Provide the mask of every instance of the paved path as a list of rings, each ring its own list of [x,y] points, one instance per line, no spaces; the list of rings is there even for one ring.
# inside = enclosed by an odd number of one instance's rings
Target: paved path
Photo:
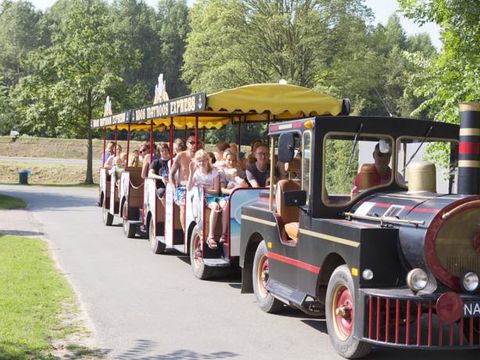
[[[20,157],[0,156],[0,161],[7,162],[19,162],[29,164],[29,163],[33,164],[42,165],[73,165],[86,166],[87,162],[86,159],[71,159],[49,158],[25,157]],[[101,161],[94,159],[93,162],[93,167],[97,168],[101,166]]]
[[[278,315],[268,315],[259,310],[252,294],[239,294],[240,279],[238,274],[220,278],[215,281],[199,281],[193,277],[187,259],[177,255],[154,255],[150,253],[147,241],[139,239],[126,239],[120,226],[106,227],[101,223],[101,210],[94,206],[96,189],[0,185],[0,193],[22,198],[29,203],[28,210],[0,211],[0,232],[41,236],[48,239],[53,253],[61,268],[72,283],[94,326],[99,347],[113,359],[251,359],[255,360],[286,359],[341,359],[333,351],[326,334],[324,321],[306,316],[301,312],[290,310]],[[374,351],[372,360],[423,359],[447,360],[453,357],[459,359],[478,359],[479,352],[430,352],[383,350]]]

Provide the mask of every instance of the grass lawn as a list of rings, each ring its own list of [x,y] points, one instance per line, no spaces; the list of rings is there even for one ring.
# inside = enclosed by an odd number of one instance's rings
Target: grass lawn
[[[19,177],[18,170],[27,169],[31,170],[31,173],[28,178],[29,184],[36,185],[81,185],[85,179],[85,166],[69,165],[47,165],[29,164],[18,162],[13,162],[0,161],[0,167],[2,170],[0,173],[0,183],[11,184],[18,184]],[[94,182],[98,184],[99,173],[97,168],[93,170]]]
[[[5,195],[0,194],[0,209],[14,209],[25,208],[26,204],[23,200]]]
[[[17,360],[30,359],[54,359],[52,352],[53,348],[51,344],[55,339],[61,339],[75,332],[79,329],[59,317],[65,316],[65,309],[70,309],[75,312],[75,300],[73,292],[66,280],[59,273],[50,257],[47,243],[39,239],[29,238],[0,234],[0,359],[13,359]]]

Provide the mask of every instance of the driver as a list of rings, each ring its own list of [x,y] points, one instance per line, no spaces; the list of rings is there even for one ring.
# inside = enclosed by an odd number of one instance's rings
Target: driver
[[[374,164],[363,164],[360,168],[359,172],[356,176],[354,182],[354,186],[352,190],[352,195],[356,195],[361,191],[372,187],[390,183],[392,176],[392,169],[390,168],[391,154],[391,145],[384,140],[380,140],[376,145],[372,155],[374,160]]]

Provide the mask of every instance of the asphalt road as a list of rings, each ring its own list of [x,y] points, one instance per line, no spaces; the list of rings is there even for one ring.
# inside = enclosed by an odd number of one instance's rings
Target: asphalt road
[[[121,226],[105,227],[101,220],[101,209],[95,206],[96,189],[0,185],[0,193],[22,198],[29,203],[29,216],[19,225],[0,221],[0,231],[21,227],[17,233],[44,236],[49,242],[60,267],[72,283],[94,327],[98,345],[109,357],[116,359],[236,359],[341,359],[332,351],[323,320],[309,317],[298,311],[289,310],[277,315],[264,314],[257,306],[253,294],[240,294],[240,275],[235,274],[209,281],[200,281],[193,277],[187,258],[177,255],[152,255],[146,240],[124,238]],[[433,352],[375,349],[370,358],[376,360],[415,359],[478,359],[480,352]]]

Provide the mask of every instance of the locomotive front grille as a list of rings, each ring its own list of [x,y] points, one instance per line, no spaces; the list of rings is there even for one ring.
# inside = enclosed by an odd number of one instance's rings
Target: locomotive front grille
[[[396,347],[437,348],[480,348],[480,318],[471,318],[463,317],[451,324],[444,324],[436,312],[436,301],[432,299],[394,298],[383,296],[365,294],[365,308],[364,339],[371,343]]]
[[[435,251],[438,259],[443,268],[455,277],[460,278],[467,272],[472,271],[480,275],[480,249],[478,248],[480,240],[480,208],[473,208],[465,211],[461,211],[447,218],[439,231],[435,240]]]

